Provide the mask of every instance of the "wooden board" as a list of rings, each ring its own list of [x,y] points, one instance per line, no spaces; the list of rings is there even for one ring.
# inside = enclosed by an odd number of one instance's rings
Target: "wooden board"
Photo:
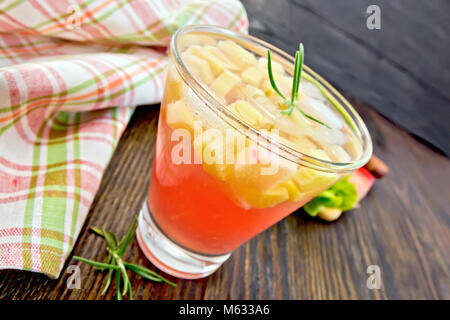
[[[449,201],[450,161],[421,144],[363,104],[353,99],[372,133],[376,153],[393,169],[387,178],[377,182],[360,209],[345,214],[338,222],[329,224],[310,218],[301,210],[289,216],[235,251],[231,258],[213,275],[202,280],[188,281],[169,278],[177,283],[177,288],[151,283],[131,275],[135,299],[395,299],[450,299],[450,289],[448,269],[450,262]],[[86,231],[89,227],[101,225],[122,235],[147,196],[158,113],[157,106],[138,107],[105,173],[100,188],[73,253],[90,259],[103,259],[105,253],[102,241]],[[64,272],[59,280],[51,280],[42,275],[12,270],[0,271],[0,299],[113,299],[113,289],[103,298],[100,293],[106,279],[105,274],[69,258],[65,266],[75,264],[81,267],[81,289],[68,289],[66,283],[70,275]],[[381,290],[369,290],[366,285],[368,276],[366,272],[368,265],[379,265],[381,272]],[[125,255],[125,259],[155,269],[146,259],[134,241]]]

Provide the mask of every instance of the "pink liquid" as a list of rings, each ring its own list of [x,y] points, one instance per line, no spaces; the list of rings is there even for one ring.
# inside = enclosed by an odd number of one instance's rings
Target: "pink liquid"
[[[176,142],[170,140],[171,129],[164,121],[164,107],[163,105],[160,118],[149,195],[149,203],[154,219],[164,233],[177,243],[193,251],[205,254],[212,254],[216,255],[230,252],[243,243],[299,208],[311,199],[304,199],[300,202],[286,202],[270,207],[261,209],[255,208],[246,210],[231,200],[227,191],[226,182],[221,181],[205,172],[201,164],[184,164],[176,165],[171,160],[171,151]]]

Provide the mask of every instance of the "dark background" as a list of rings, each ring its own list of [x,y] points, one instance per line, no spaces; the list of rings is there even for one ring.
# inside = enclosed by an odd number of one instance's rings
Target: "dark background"
[[[449,157],[450,150],[450,0],[444,0],[263,0],[242,0],[250,19],[250,34],[263,39],[292,54],[298,47],[299,41],[304,43],[306,52],[305,63],[322,75],[340,90],[365,102],[386,117],[428,144],[434,146]],[[381,10],[381,30],[369,30],[365,24],[369,16],[366,12],[368,5],[377,4]]]

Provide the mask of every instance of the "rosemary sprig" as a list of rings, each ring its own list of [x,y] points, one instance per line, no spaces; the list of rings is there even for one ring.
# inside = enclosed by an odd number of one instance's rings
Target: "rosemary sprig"
[[[361,141],[361,137],[357,128],[353,122],[351,118],[339,102],[338,102],[332,97],[328,91],[321,83],[311,76],[305,73],[304,78],[305,80],[310,82],[316,86],[329,103],[333,105],[336,110],[340,113],[352,130],[357,138]]]
[[[156,282],[164,282],[171,286],[176,286],[176,284],[168,280],[151,270],[142,266],[123,261],[122,257],[134,237],[136,229],[137,219],[135,216],[129,229],[124,237],[120,240],[113,232],[94,227],[90,229],[94,234],[104,239],[107,246],[106,250],[108,254],[106,261],[102,262],[95,261],[77,256],[72,257],[81,262],[89,264],[101,271],[108,271],[107,281],[101,293],[103,295],[105,295],[111,284],[113,275],[115,276],[116,286],[116,300],[122,300],[123,296],[129,294],[129,299],[133,299],[131,283],[128,276],[127,270],[131,271],[145,279]]]
[[[267,51],[268,61],[268,72],[269,78],[271,85],[274,90],[279,96],[285,100],[282,104],[286,106],[288,107],[280,112],[280,113],[290,115],[296,107],[303,115],[309,119],[322,125],[328,128],[331,128],[321,121],[313,117],[302,110],[296,102],[298,99],[298,94],[300,86],[300,82],[302,74],[304,59],[304,46],[300,42],[299,49],[296,53],[295,58],[294,70],[292,86],[291,95],[290,99],[287,99],[281,92],[276,85],[272,69],[271,55],[269,50]]]

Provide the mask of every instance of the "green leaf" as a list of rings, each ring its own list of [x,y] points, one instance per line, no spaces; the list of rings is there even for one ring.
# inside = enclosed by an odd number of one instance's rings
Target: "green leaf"
[[[123,279],[123,290],[122,295],[126,295],[126,294],[128,290],[128,284],[129,280],[127,272],[124,264],[122,260],[118,255],[116,251],[112,250],[109,248],[107,248],[107,251],[111,253],[122,275]]]
[[[335,109],[339,112],[347,123],[351,128],[358,140],[361,141],[361,138],[358,130],[354,124],[352,119],[351,118],[342,106],[342,105],[333,99],[332,98],[329,93],[327,89],[315,79],[311,76],[306,73],[305,73],[304,77],[306,81],[308,81],[315,85],[320,91],[330,104],[332,104]]]
[[[107,258],[105,262],[107,264],[113,264],[114,262],[111,254],[108,254]]]
[[[340,206],[343,201],[342,198],[337,195],[330,189],[323,192],[316,197],[317,201],[322,205],[329,208],[336,208]]]
[[[143,266],[130,263],[125,262],[124,265],[129,269],[133,271],[137,270],[139,271],[153,275],[157,277],[161,277],[160,275],[153,271]]]
[[[101,293],[102,296],[104,296],[109,288],[111,283],[112,277],[113,269],[110,269],[108,272],[107,281],[104,288],[103,289]]]
[[[283,95],[277,87],[273,76],[271,59],[271,55],[269,50],[267,51],[267,55],[268,63],[267,61],[268,69],[268,74],[270,82],[272,87],[280,96],[281,97],[286,100],[285,96]]]
[[[353,209],[357,201],[357,191],[355,185],[348,181],[348,178],[340,181],[330,188],[331,191],[334,192],[335,196],[343,200],[336,208],[337,208],[343,211],[347,211]]]
[[[107,232],[103,229],[92,227],[92,232],[104,239],[107,245],[106,250],[108,254],[106,261],[108,263],[99,262],[76,256],[74,256],[74,259],[91,265],[103,271],[108,270],[108,274],[105,286],[100,294],[105,295],[110,287],[115,270],[116,290],[116,299],[121,300],[128,292],[129,299],[133,299],[132,286],[127,272],[127,268],[140,276],[146,279],[157,282],[164,282],[172,286],[176,286],[176,284],[166,279],[155,272],[142,266],[124,262],[121,257],[122,256],[134,237],[137,223],[137,216],[135,216],[131,225],[126,234],[120,242],[118,238],[114,233],[109,231]]]
[[[118,269],[118,267],[114,265],[108,264],[103,263],[91,260],[81,257],[77,256],[73,256],[74,259],[91,265],[101,270],[110,269]]]
[[[357,192],[356,188],[347,178],[338,182],[334,185],[320,194],[315,198],[303,206],[305,211],[312,216],[316,216],[322,209],[323,207],[341,209],[339,210],[346,211],[351,210],[355,205],[357,201]]]
[[[122,295],[126,295],[128,290],[128,286],[129,280],[128,275],[125,268],[119,264],[119,260],[118,263],[122,274],[123,280],[123,290]]]
[[[145,273],[138,270],[132,270],[133,272],[142,277],[148,280],[154,281],[157,282],[162,282],[162,280],[160,278],[156,277],[153,276]]]
[[[118,300],[122,300],[122,296],[120,290],[120,281],[121,283],[120,278],[121,280],[120,276],[120,272],[118,269],[116,272],[116,299]]]
[[[297,51],[295,57],[294,70],[292,86],[291,93],[291,100],[289,100],[293,103],[298,95],[298,92],[296,91],[298,78],[299,76],[299,51]]]
[[[103,238],[104,238],[104,231],[102,229],[95,227],[93,227],[89,230],[92,230],[90,231]]]
[[[298,97],[298,93],[300,85],[300,81],[301,79],[304,61],[304,47],[302,43],[300,43],[299,46],[299,64],[297,73],[298,75],[295,84],[295,99],[299,98]],[[294,99],[291,100],[294,101]]]
[[[329,126],[304,112],[295,102],[298,97],[298,93],[300,85],[304,60],[304,47],[302,43],[299,44],[299,49],[296,53],[294,66],[292,87],[290,100],[286,99],[284,95],[280,91],[276,85],[273,74],[270,50],[267,50],[268,68],[268,74],[270,82],[272,87],[278,94],[281,97],[285,100],[282,104],[288,106],[288,108],[280,112],[283,114],[291,115],[295,107],[306,117],[313,121],[322,125],[328,128],[330,128]]]
[[[157,273],[145,267],[138,265],[130,263],[126,263],[125,261],[124,265],[129,269],[138,274],[138,272],[141,272],[152,276],[157,278],[166,283],[172,286],[176,286],[176,284],[166,279]]]
[[[329,129],[331,129],[328,125],[319,120],[318,120],[304,112],[298,105],[297,107],[302,114],[309,119],[322,125],[328,128]]]
[[[323,206],[319,201],[315,198],[303,206],[304,210],[311,216],[314,217],[322,210]]]
[[[111,232],[104,232],[104,238],[107,244],[107,246],[113,250],[115,250],[116,249],[118,244],[117,243],[116,241],[117,237]]]
[[[120,242],[119,245],[118,255],[121,257],[124,253],[126,249],[133,239],[136,231],[137,221],[137,216],[135,216],[129,229],[126,234]]]
[[[113,239],[116,246],[116,247],[118,246],[120,241],[116,234],[110,231],[108,231],[108,233],[112,238]]]
[[[128,281],[128,288],[129,296],[129,300],[133,300],[132,286],[130,281]]]

